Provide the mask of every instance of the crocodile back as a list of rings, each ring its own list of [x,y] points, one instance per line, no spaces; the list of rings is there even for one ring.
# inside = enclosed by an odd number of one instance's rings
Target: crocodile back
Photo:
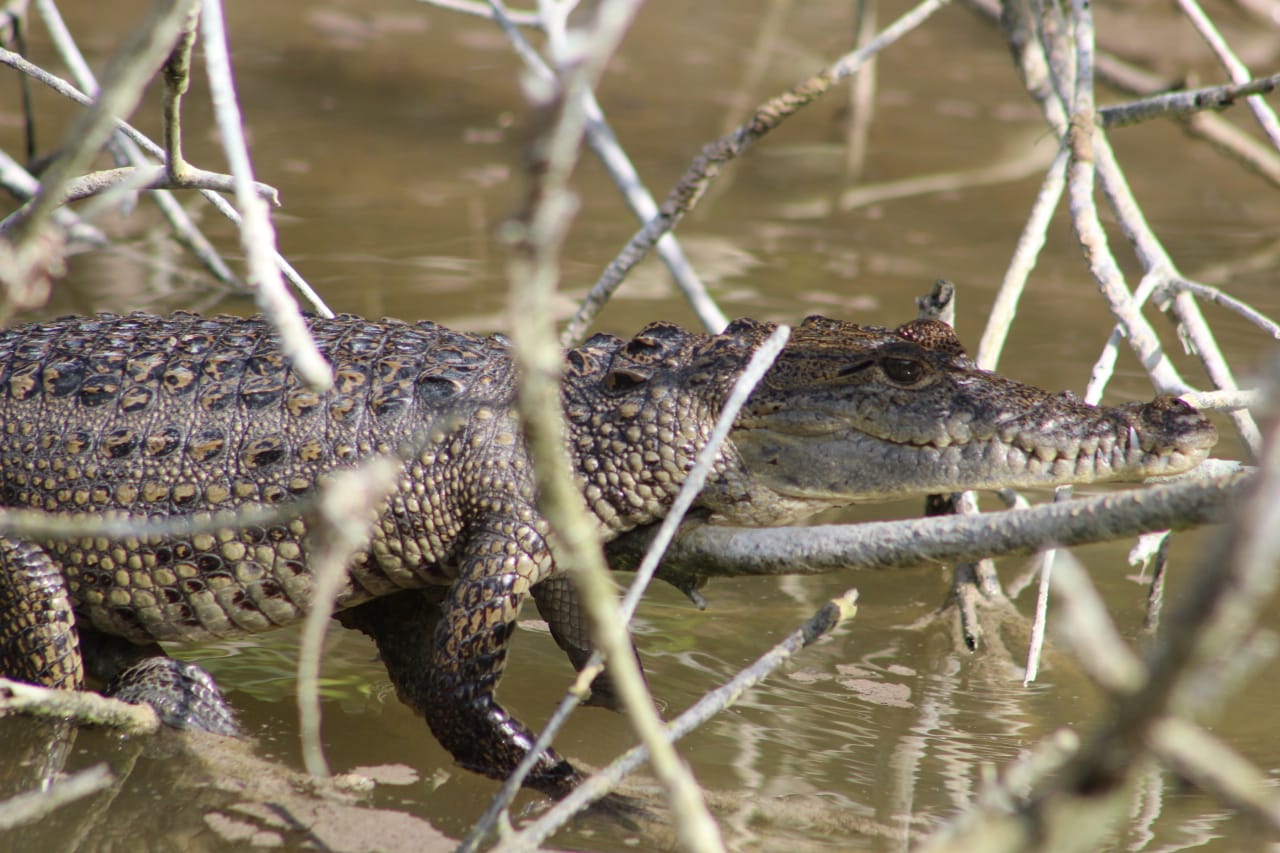
[[[361,457],[465,439],[476,410],[507,411],[510,395],[510,362],[502,340],[468,335],[427,323],[371,322],[351,317],[309,320],[317,345],[334,367],[335,388],[324,394],[304,386],[289,367],[273,329],[260,318],[176,316],[161,318],[139,315],[65,319],[0,332],[0,503],[59,512],[121,512],[144,517],[227,514],[244,505],[282,503],[310,493],[327,472],[355,465]],[[309,604],[311,581],[305,565],[306,521],[297,519],[262,528],[226,529],[179,539],[71,540],[46,543],[68,578],[74,601],[102,629],[136,639],[196,639],[259,630],[298,619]],[[457,483],[443,483],[432,461],[448,452],[438,447],[407,465],[404,481],[383,512],[368,553],[357,559],[340,607],[393,589],[438,581],[459,527]]]

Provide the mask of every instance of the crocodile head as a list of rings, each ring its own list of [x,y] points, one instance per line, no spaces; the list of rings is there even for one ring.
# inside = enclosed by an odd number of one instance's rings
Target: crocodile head
[[[949,325],[934,321],[913,321],[893,330],[867,327],[811,316],[795,330],[790,342],[743,408],[731,436],[742,461],[749,494],[769,490],[775,513],[799,517],[826,506],[969,489],[1045,487],[1167,475],[1189,470],[1205,458],[1218,437],[1213,425],[1196,410],[1172,396],[1109,408],[1089,405],[1069,393],[1054,394],[980,369],[970,360]]]

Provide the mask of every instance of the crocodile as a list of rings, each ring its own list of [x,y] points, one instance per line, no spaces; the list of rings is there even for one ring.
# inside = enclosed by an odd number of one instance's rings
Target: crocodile
[[[396,689],[460,765],[501,779],[533,748],[534,735],[495,698],[517,612],[532,597],[576,667],[591,651],[571,589],[553,562],[514,402],[516,373],[507,339],[452,331],[434,323],[308,318],[311,333],[335,372],[333,389],[320,393],[297,379],[271,325],[263,319],[181,314],[57,318],[0,332],[0,505],[52,512],[213,519],[213,533],[0,541],[8,599],[0,589],[0,674],[73,688],[85,682],[81,663],[105,642],[117,671],[156,660],[163,642],[197,642],[265,631],[304,619],[312,599],[307,516],[261,525],[236,525],[236,509],[290,503],[314,493],[333,473],[376,454],[397,453],[403,462],[398,485],[377,510],[368,545],[353,558],[335,604],[338,621],[372,636]],[[695,505],[704,522],[755,526],[785,524],[830,506],[971,488],[1040,487],[1172,474],[1194,467],[1217,439],[1209,420],[1174,397],[1100,408],[977,368],[947,324],[920,319],[889,330],[814,316],[804,320],[744,406]],[[585,505],[604,541],[663,518],[695,461],[735,380],[774,324],[738,319],[719,335],[696,334],[666,322],[651,323],[630,339],[600,334],[564,354],[562,398],[569,450]],[[571,763],[549,748],[538,756],[528,786],[561,797],[581,779]],[[183,708],[169,708],[166,721],[203,725]],[[219,701],[214,685],[197,677],[199,695]]]

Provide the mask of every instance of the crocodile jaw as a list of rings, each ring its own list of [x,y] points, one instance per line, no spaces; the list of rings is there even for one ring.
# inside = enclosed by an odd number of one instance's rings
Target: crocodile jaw
[[[1159,398],[1151,403],[1105,408],[1073,404],[1070,418],[1035,410],[989,425],[971,424],[970,436],[960,441],[953,434],[942,441],[898,442],[846,423],[817,435],[812,423],[797,431],[793,418],[761,419],[733,431],[732,439],[755,486],[771,491],[798,507],[809,504],[808,513],[824,507],[970,489],[1042,488],[1171,475],[1189,470],[1205,459],[1218,437],[1213,425],[1194,409],[1172,398]]]

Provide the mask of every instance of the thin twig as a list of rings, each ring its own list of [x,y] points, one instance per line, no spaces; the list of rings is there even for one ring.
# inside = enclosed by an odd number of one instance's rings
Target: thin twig
[[[83,171],[106,142],[115,126],[116,116],[132,114],[146,86],[169,53],[194,0],[162,0],[154,5],[144,24],[133,31],[109,62],[98,99],[71,122],[58,154],[43,173],[40,191],[17,213],[0,223],[7,239],[1,244],[0,258],[4,271],[8,311],[40,304],[47,298],[52,278],[61,272],[63,261],[61,244],[56,227],[49,228],[52,215],[59,206],[66,186]]]
[[[1234,312],[1247,320],[1275,339],[1280,340],[1280,324],[1264,315],[1256,309],[1216,288],[1175,276],[1165,283],[1166,288],[1175,291],[1186,291]]]
[[[1163,606],[1168,563],[1168,552],[1172,537],[1171,533],[1167,532],[1160,536],[1153,559],[1152,577],[1149,584],[1147,600],[1145,609],[1143,631],[1150,636],[1154,636],[1159,628],[1159,621]]]
[[[1109,129],[1127,126],[1156,118],[1167,117],[1180,117],[1208,111],[1221,110],[1234,105],[1239,99],[1252,95],[1268,94],[1280,87],[1280,73],[1266,77],[1248,80],[1242,83],[1165,93],[1133,102],[1100,108],[1098,118],[1100,126]]]
[[[1180,398],[1195,408],[1206,411],[1230,411],[1242,409],[1261,409],[1265,403],[1265,399],[1262,393],[1256,389],[1240,389],[1231,391],[1220,391],[1202,392],[1183,394]]]
[[[10,831],[18,827],[39,821],[64,805],[97,793],[109,787],[116,778],[107,764],[101,763],[57,780],[47,789],[20,793],[0,802],[0,832]]]
[[[229,175],[202,170],[187,165],[180,175],[171,174],[165,166],[125,167],[88,173],[70,182],[66,187],[62,201],[68,203],[106,192],[125,182],[129,182],[133,190],[179,189],[199,189],[226,192],[234,190],[235,178]],[[252,190],[265,200],[275,205],[279,204],[278,191],[271,186],[254,181]]]
[[[279,333],[281,347],[299,376],[316,390],[325,390],[333,384],[332,370],[319,352],[293,299],[286,290],[279,266],[275,262],[275,235],[266,206],[254,189],[253,175],[232,78],[230,59],[220,0],[203,0],[201,26],[211,98],[222,144],[235,180],[235,195],[242,218],[240,236],[245,253],[257,305]]]
[[[866,61],[916,27],[946,4],[949,0],[925,0],[888,27],[863,48],[848,53],[818,74],[765,103],[738,129],[706,146],[662,203],[659,214],[638,231],[609,265],[584,299],[581,306],[567,327],[575,338],[590,324],[600,309],[634,266],[642,260],[660,237],[673,229],[696,204],[723,165],[746,151],[755,141],[859,69]]]
[[[353,555],[367,545],[372,526],[377,522],[379,508],[396,485],[402,470],[402,462],[396,457],[379,456],[370,460],[356,469],[340,471],[326,484],[317,503],[315,517],[310,525],[308,559],[312,577],[310,608],[304,621],[297,663],[297,695],[301,748],[305,767],[312,776],[328,778],[329,770],[320,736],[321,718],[319,695],[319,676],[323,642],[334,608],[336,597],[348,579],[347,568]]]
[[[108,726],[129,735],[145,735],[155,733],[161,724],[155,710],[150,704],[132,704],[87,691],[54,689],[0,678],[0,713],[20,713],[62,719],[69,719],[87,724]]]
[[[658,207],[631,161],[613,133],[593,92],[588,89],[582,96],[587,117],[586,136],[588,144],[609,173],[635,215],[643,222],[658,214]],[[656,246],[659,255],[689,303],[709,331],[719,333],[728,321],[709,295],[674,235],[665,235]],[[497,0],[489,0],[494,17],[529,70],[550,86],[559,87],[555,75],[512,22],[504,4]],[[575,337],[568,328],[561,338],[561,345],[567,347],[581,343],[581,335]]]
[[[496,18],[495,12],[488,3],[481,0],[416,0],[420,3],[491,20]],[[510,21],[519,26],[541,29],[542,25],[541,18],[537,12],[512,10],[503,12]]]
[[[230,287],[238,288],[243,286],[210,242],[196,226],[184,209],[171,194],[161,190],[149,194],[173,229],[175,239],[195,256],[215,278]],[[67,28],[54,0],[33,0],[58,53],[83,92],[96,95],[98,89],[96,79]],[[138,144],[118,131],[108,144],[118,165],[149,166]]]
[[[991,308],[977,352],[976,361],[979,367],[988,370],[995,370],[1009,329],[1016,314],[1018,302],[1039,254],[1045,243],[1049,224],[1062,196],[1065,180],[1068,149],[1060,145],[1057,155],[1048,169]]]
[[[1096,164],[1104,193],[1147,272],[1142,287],[1151,286],[1157,296],[1160,291],[1160,286],[1180,276],[1167,252],[1150,227],[1135,200],[1105,136],[1099,132],[1095,141]],[[1177,321],[1181,337],[1188,343],[1192,352],[1200,359],[1216,388],[1229,391],[1239,388],[1234,375],[1197,305],[1189,292],[1183,289],[1177,291],[1167,309]],[[1255,459],[1260,450],[1260,434],[1256,423],[1248,411],[1238,410],[1229,413],[1241,438]]]
[[[857,590],[851,590],[827,603],[802,626],[728,682],[703,697],[666,727],[666,737],[673,741],[696,729],[716,714],[730,706],[748,690],[760,682],[801,649],[809,645],[855,614],[857,607]],[[646,748],[642,745],[632,748],[601,771],[585,781],[559,804],[496,849],[502,853],[512,853],[536,848],[575,814],[613,789],[621,779],[641,765],[648,758]]]
[[[80,89],[7,51],[0,51],[0,62],[10,65],[85,107],[93,102],[85,92],[97,92],[97,83],[66,28],[53,0],[34,0],[64,60],[72,70],[80,85]],[[239,288],[243,286],[172,195],[162,189],[149,193],[173,228],[175,239],[195,255],[217,279],[232,287]],[[160,146],[124,122],[119,122],[118,129],[124,136],[122,150],[128,162],[136,166],[147,165],[142,150],[162,161],[165,154]],[[291,264],[276,252],[273,257],[287,279],[308,301],[321,317],[334,317],[333,312]],[[223,215],[239,226],[240,218],[234,207],[214,191],[201,191],[202,195]]]
[[[162,69],[165,84],[163,98],[163,136],[166,155],[165,165],[171,178],[181,182],[190,167],[183,156],[181,137],[181,102],[189,87],[192,50],[196,40],[200,7],[193,4],[188,20],[184,23],[183,30],[177,44]]]
[[[1234,84],[1243,85],[1250,81],[1251,75],[1248,69],[1234,53],[1208,17],[1195,0],[1177,0],[1178,5],[1217,57]],[[1280,120],[1260,96],[1247,97],[1246,103],[1260,126],[1275,148],[1280,149]]]
[[[631,650],[626,628],[616,618],[616,603],[593,523],[588,520],[579,490],[569,474],[558,378],[562,358],[548,311],[558,278],[557,257],[573,207],[566,189],[588,121],[585,93],[593,89],[639,6],[634,0],[605,0],[595,7],[592,28],[569,35],[564,18],[569,8],[543,0],[539,3],[551,55],[562,77],[559,92],[536,91],[531,94],[548,110],[551,124],[539,144],[527,214],[510,229],[513,252],[511,264],[512,308],[522,318],[513,331],[513,354],[521,376],[518,405],[539,491],[539,507],[555,532],[552,549],[557,565],[567,570],[580,591],[598,647],[609,657],[615,687],[639,737],[653,749],[653,767],[667,789],[681,842],[693,849],[722,849],[718,828],[709,814],[692,774],[661,735],[661,721]],[[559,96],[548,104],[538,96]]]

